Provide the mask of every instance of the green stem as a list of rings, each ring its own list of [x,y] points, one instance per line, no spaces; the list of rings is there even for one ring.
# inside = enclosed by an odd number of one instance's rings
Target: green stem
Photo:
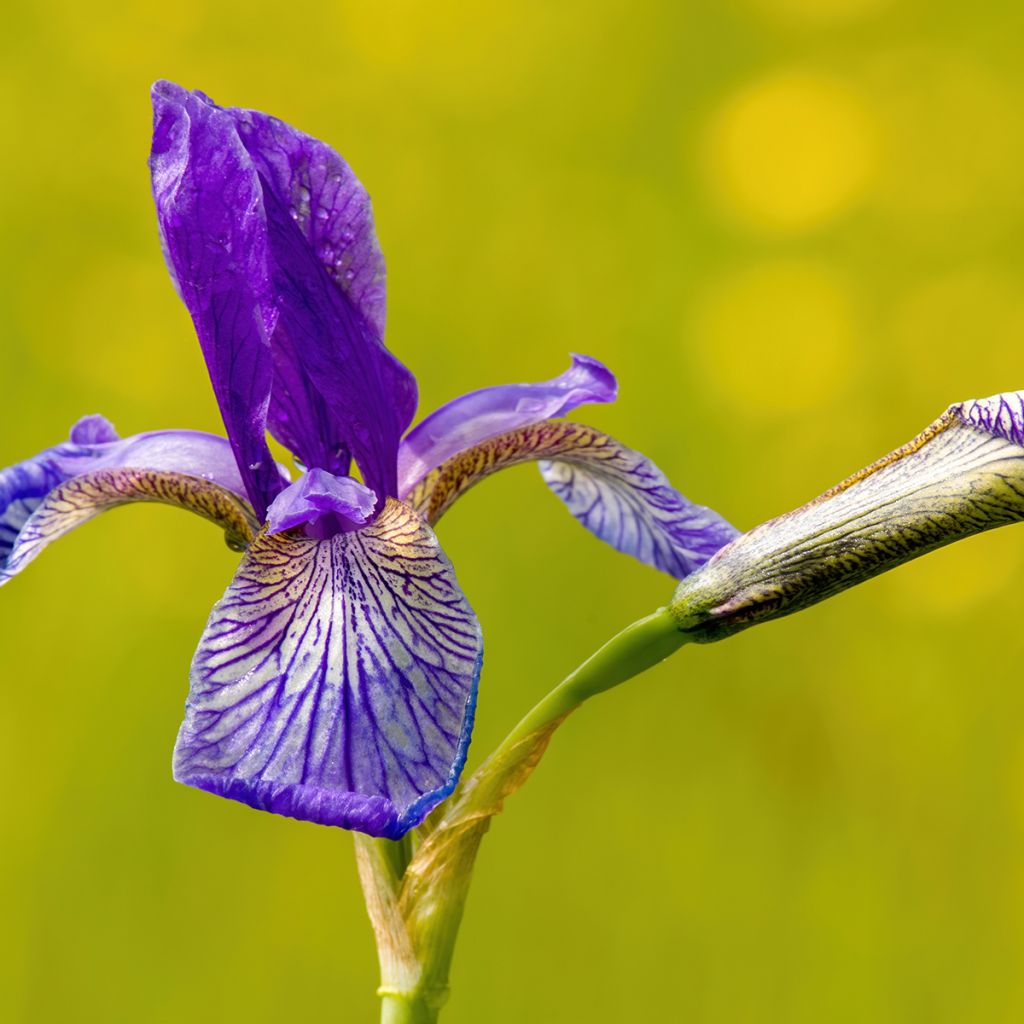
[[[629,625],[605,644],[540,701],[519,723],[490,757],[488,761],[495,762],[524,739],[563,718],[589,698],[622,683],[664,660],[690,639],[678,626],[669,609],[663,607],[654,613]]]
[[[413,995],[384,994],[382,998],[381,1013],[381,1024],[434,1024],[438,1018],[438,1011],[430,1006],[422,999]]]

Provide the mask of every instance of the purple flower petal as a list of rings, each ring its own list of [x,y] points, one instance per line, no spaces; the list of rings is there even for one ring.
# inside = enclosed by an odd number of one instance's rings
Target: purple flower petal
[[[466,394],[441,406],[417,425],[402,442],[399,451],[399,495],[404,497],[432,470],[454,455],[484,441],[515,429],[564,415],[585,403],[615,401],[618,387],[614,375],[600,361],[573,353],[571,368],[552,380],[536,384],[517,384],[489,387]]]
[[[680,579],[702,565],[718,550],[740,533],[713,510],[694,504],[673,488],[660,470],[646,457],[593,428],[570,422],[548,421],[508,432],[456,455],[421,481],[406,499],[431,525],[470,487],[497,470],[529,461],[540,461],[543,478],[586,528],[617,549]]]
[[[150,167],[160,232],[168,267],[194,322],[221,413],[250,500],[259,516],[281,488],[278,472],[266,443],[265,431],[272,375],[269,339],[277,319],[268,253],[267,230],[261,187],[252,162],[237,136],[233,119],[198,93],[192,93],[164,81],[153,86],[154,126]]]
[[[273,210],[287,211],[286,230],[296,228],[327,275],[370,329],[372,340],[355,342],[377,348],[384,332],[385,306],[384,260],[375,233],[369,196],[348,165],[331,148],[279,120],[256,111],[227,109],[261,179],[262,188],[274,194]],[[268,420],[272,434],[310,466],[321,467],[339,476],[349,472],[349,420],[333,408],[330,394],[325,398],[303,365],[309,354],[297,347],[294,335],[308,336],[308,328],[282,325],[273,337],[274,376]],[[399,372],[395,385],[413,403],[407,415],[411,419],[415,406],[415,391]],[[337,338],[321,337],[314,342],[319,347],[331,345]]]
[[[457,584],[451,565],[428,526],[407,506],[390,500],[375,521],[362,529],[318,541],[297,534],[257,536],[222,600],[215,606],[193,662],[190,693],[175,753],[175,776],[180,781],[278,814],[392,838],[400,837],[452,791],[463,766],[471,730],[482,648],[479,624]]]
[[[358,462],[368,485],[382,496],[396,494],[395,461],[398,443],[416,411],[415,377],[383,346],[384,308],[384,264],[374,229],[369,197],[349,167],[331,148],[277,119],[255,111],[229,109],[240,138],[258,172],[263,192],[281,318],[272,339],[275,364],[270,426],[286,444],[290,436],[304,462],[339,475],[347,473],[349,451]]]
[[[1024,446],[1024,390],[995,395],[985,399],[973,400],[955,404],[947,411],[970,425],[977,427],[1020,446]]]
[[[153,89],[157,118],[153,158],[154,190],[170,264],[195,321],[229,432],[247,466],[263,467],[263,430],[266,426],[308,466],[344,476],[354,455],[368,485],[381,496],[396,494],[396,448],[415,411],[416,389],[413,375],[383,347],[383,265],[366,193],[342,159],[325,145],[262,113],[218,107],[202,95],[162,82]],[[259,479],[266,505],[276,494],[274,478]]]
[[[165,501],[175,504],[213,502],[219,510],[241,507],[233,498],[221,500],[217,493],[223,490],[241,498],[246,494],[230,445],[223,438],[195,431],[156,431],[119,439],[112,426],[100,416],[91,416],[79,421],[71,430],[71,439],[0,472],[0,583],[7,581],[47,544],[104,509],[132,500]],[[61,490],[66,484],[99,473],[117,473],[125,468],[192,480],[192,491],[179,495],[177,486],[161,480],[110,476],[77,489]],[[199,488],[199,479],[209,486]]]
[[[371,490],[350,477],[336,477],[321,469],[314,468],[290,485],[276,497],[268,509],[268,533],[276,534],[300,525],[308,524],[319,529],[319,533],[307,531],[308,535],[322,538],[365,524],[372,516],[377,505],[377,495]]]

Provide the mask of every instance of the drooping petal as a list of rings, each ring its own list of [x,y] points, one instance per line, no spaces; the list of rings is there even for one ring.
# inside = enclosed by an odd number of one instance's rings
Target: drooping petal
[[[710,643],[751,626],[793,613],[939,547],[986,530],[1024,521],[1024,392],[1013,392],[956,404],[910,442],[890,452],[801,507],[759,525],[722,549],[701,569],[678,587],[670,608],[679,628],[693,640]]]
[[[259,516],[281,488],[276,466],[267,446],[265,434],[272,370],[269,339],[277,320],[261,185],[251,159],[238,138],[233,119],[203,96],[161,81],[153,87],[154,126],[150,166],[160,234],[169,269],[195,325],[215,394],[248,496]]]
[[[259,175],[263,190],[281,314],[273,339],[274,379],[269,421],[272,433],[299,453],[305,463],[342,476],[348,471],[348,453],[354,455],[369,486],[381,494],[395,495],[394,464],[398,441],[416,413],[415,377],[383,346],[385,303],[383,258],[375,233],[369,196],[344,160],[328,146],[277,119],[256,111],[227,109]]]
[[[71,478],[48,493],[24,523],[14,538],[0,567],[0,586],[16,575],[48,545],[103,512],[128,503],[141,502],[168,504],[188,510],[220,526],[230,547],[241,552],[260,527],[247,501],[236,494],[206,479],[174,472],[128,468],[94,470]]]
[[[294,482],[277,496],[268,509],[267,524],[269,533],[276,534],[301,525],[323,525],[319,535],[325,537],[337,532],[365,524],[372,516],[377,505],[377,495],[371,490],[350,477],[336,477],[321,469],[314,468]]]
[[[48,543],[103,510],[128,501],[162,501],[188,507],[223,524],[228,531],[237,533],[239,517],[252,516],[244,502],[245,490],[229,443],[223,438],[195,431],[156,431],[121,439],[103,417],[91,416],[79,421],[71,430],[71,439],[0,472],[0,583],[5,582],[31,560]]]
[[[457,584],[451,565],[428,526],[407,506],[390,500],[372,524],[319,542],[298,534],[259,535],[250,547],[224,597],[214,609],[193,662],[190,693],[175,753],[175,775],[180,781],[278,814],[392,838],[402,836],[452,791],[464,762],[472,725],[482,648],[479,624]]]
[[[432,524],[470,487],[495,471],[528,461],[539,461],[546,481],[586,528],[618,550],[681,579],[706,562],[718,550],[739,535],[739,531],[711,509],[690,502],[670,485],[663,473],[647,458],[595,429],[571,422],[547,421],[501,435],[458,454],[431,473],[405,499]]]
[[[617,382],[610,370],[597,360],[583,355],[573,354],[571,368],[552,380],[535,384],[517,384],[489,387],[466,394],[441,406],[417,425],[402,442],[399,451],[399,496],[405,496],[432,470],[463,450],[512,430],[565,415],[582,404],[613,402],[617,394]]]

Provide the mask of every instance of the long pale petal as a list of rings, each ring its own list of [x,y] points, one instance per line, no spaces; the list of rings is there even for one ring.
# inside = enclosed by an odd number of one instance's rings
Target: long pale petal
[[[762,524],[730,544],[678,588],[671,607],[681,627],[696,641],[715,641],[750,626],[795,612],[939,547],[986,530],[1024,520],[1024,392],[1013,392],[954,405],[915,439],[859,471],[804,506]]]
[[[298,534],[259,535],[248,550],[230,587],[213,611],[192,665],[191,689],[175,755],[175,774],[180,781],[275,813],[392,838],[400,837],[453,789],[463,765],[470,736],[482,650],[480,628],[431,529],[406,505],[390,500],[372,525],[319,542]]]
[[[692,503],[672,487],[661,471],[646,457],[593,428],[570,422],[549,421],[515,430],[463,451],[429,474],[406,499],[433,524],[464,491],[497,470],[528,461],[539,461],[546,481],[586,528],[618,550],[679,578],[687,576],[740,533],[711,509]]]

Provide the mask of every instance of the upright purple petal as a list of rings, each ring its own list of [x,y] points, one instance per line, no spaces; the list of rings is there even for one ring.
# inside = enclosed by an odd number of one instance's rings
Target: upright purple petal
[[[377,494],[352,478],[334,476],[322,469],[315,468],[303,475],[278,495],[268,509],[267,527],[269,533],[274,534],[302,525],[311,526],[306,534],[320,539],[361,526],[371,519],[378,503]]]
[[[262,190],[251,159],[239,140],[233,119],[200,94],[163,81],[153,87],[154,127],[150,165],[160,233],[168,265],[179,292],[194,321],[220,410],[249,497],[259,516],[280,489],[279,473],[267,446],[265,434],[272,373],[269,337],[277,323]]]
[[[431,529],[408,507],[391,500],[372,524],[319,542],[297,534],[259,535],[250,547],[223,599],[215,606],[193,662],[190,693],[175,753],[175,777],[188,784],[278,814],[396,839],[421,821],[454,787],[463,766],[471,732],[482,648],[479,626]]]
[[[399,450],[399,496],[405,496],[432,470],[456,454],[484,441],[518,428],[565,415],[582,404],[613,402],[617,395],[617,382],[610,370],[597,360],[587,356],[573,354],[571,368],[552,380],[540,383],[494,386],[468,393],[441,406],[418,424],[403,441]]]
[[[224,438],[195,431],[156,431],[119,439],[112,426],[100,416],[91,416],[79,421],[71,430],[71,439],[20,463],[0,471],[0,584],[7,581],[53,540],[107,508],[130,501],[163,501],[188,507],[212,519],[236,521],[246,514],[244,504],[236,501],[247,494],[230,446]],[[87,485],[69,487],[73,482],[90,478]],[[139,471],[150,476],[124,475],[126,470]]]
[[[271,249],[277,268],[275,283],[281,302],[281,316],[273,337],[274,379],[269,422],[273,434],[298,452],[305,463],[342,476],[348,470],[348,453],[355,455],[369,486],[381,494],[395,494],[394,464],[398,441],[416,413],[416,379],[382,344],[385,312],[384,262],[376,236],[368,194],[345,162],[332,148],[275,118],[256,111],[229,109],[241,140],[259,174],[264,193]]]
[[[648,458],[595,429],[573,422],[545,421],[500,435],[457,454],[421,480],[408,495],[406,501],[433,525],[465,490],[496,471],[530,461],[539,461],[545,480],[583,526],[616,549],[680,579],[707,562],[712,555],[739,535],[739,531],[713,510],[693,503],[672,487],[662,472]]]

